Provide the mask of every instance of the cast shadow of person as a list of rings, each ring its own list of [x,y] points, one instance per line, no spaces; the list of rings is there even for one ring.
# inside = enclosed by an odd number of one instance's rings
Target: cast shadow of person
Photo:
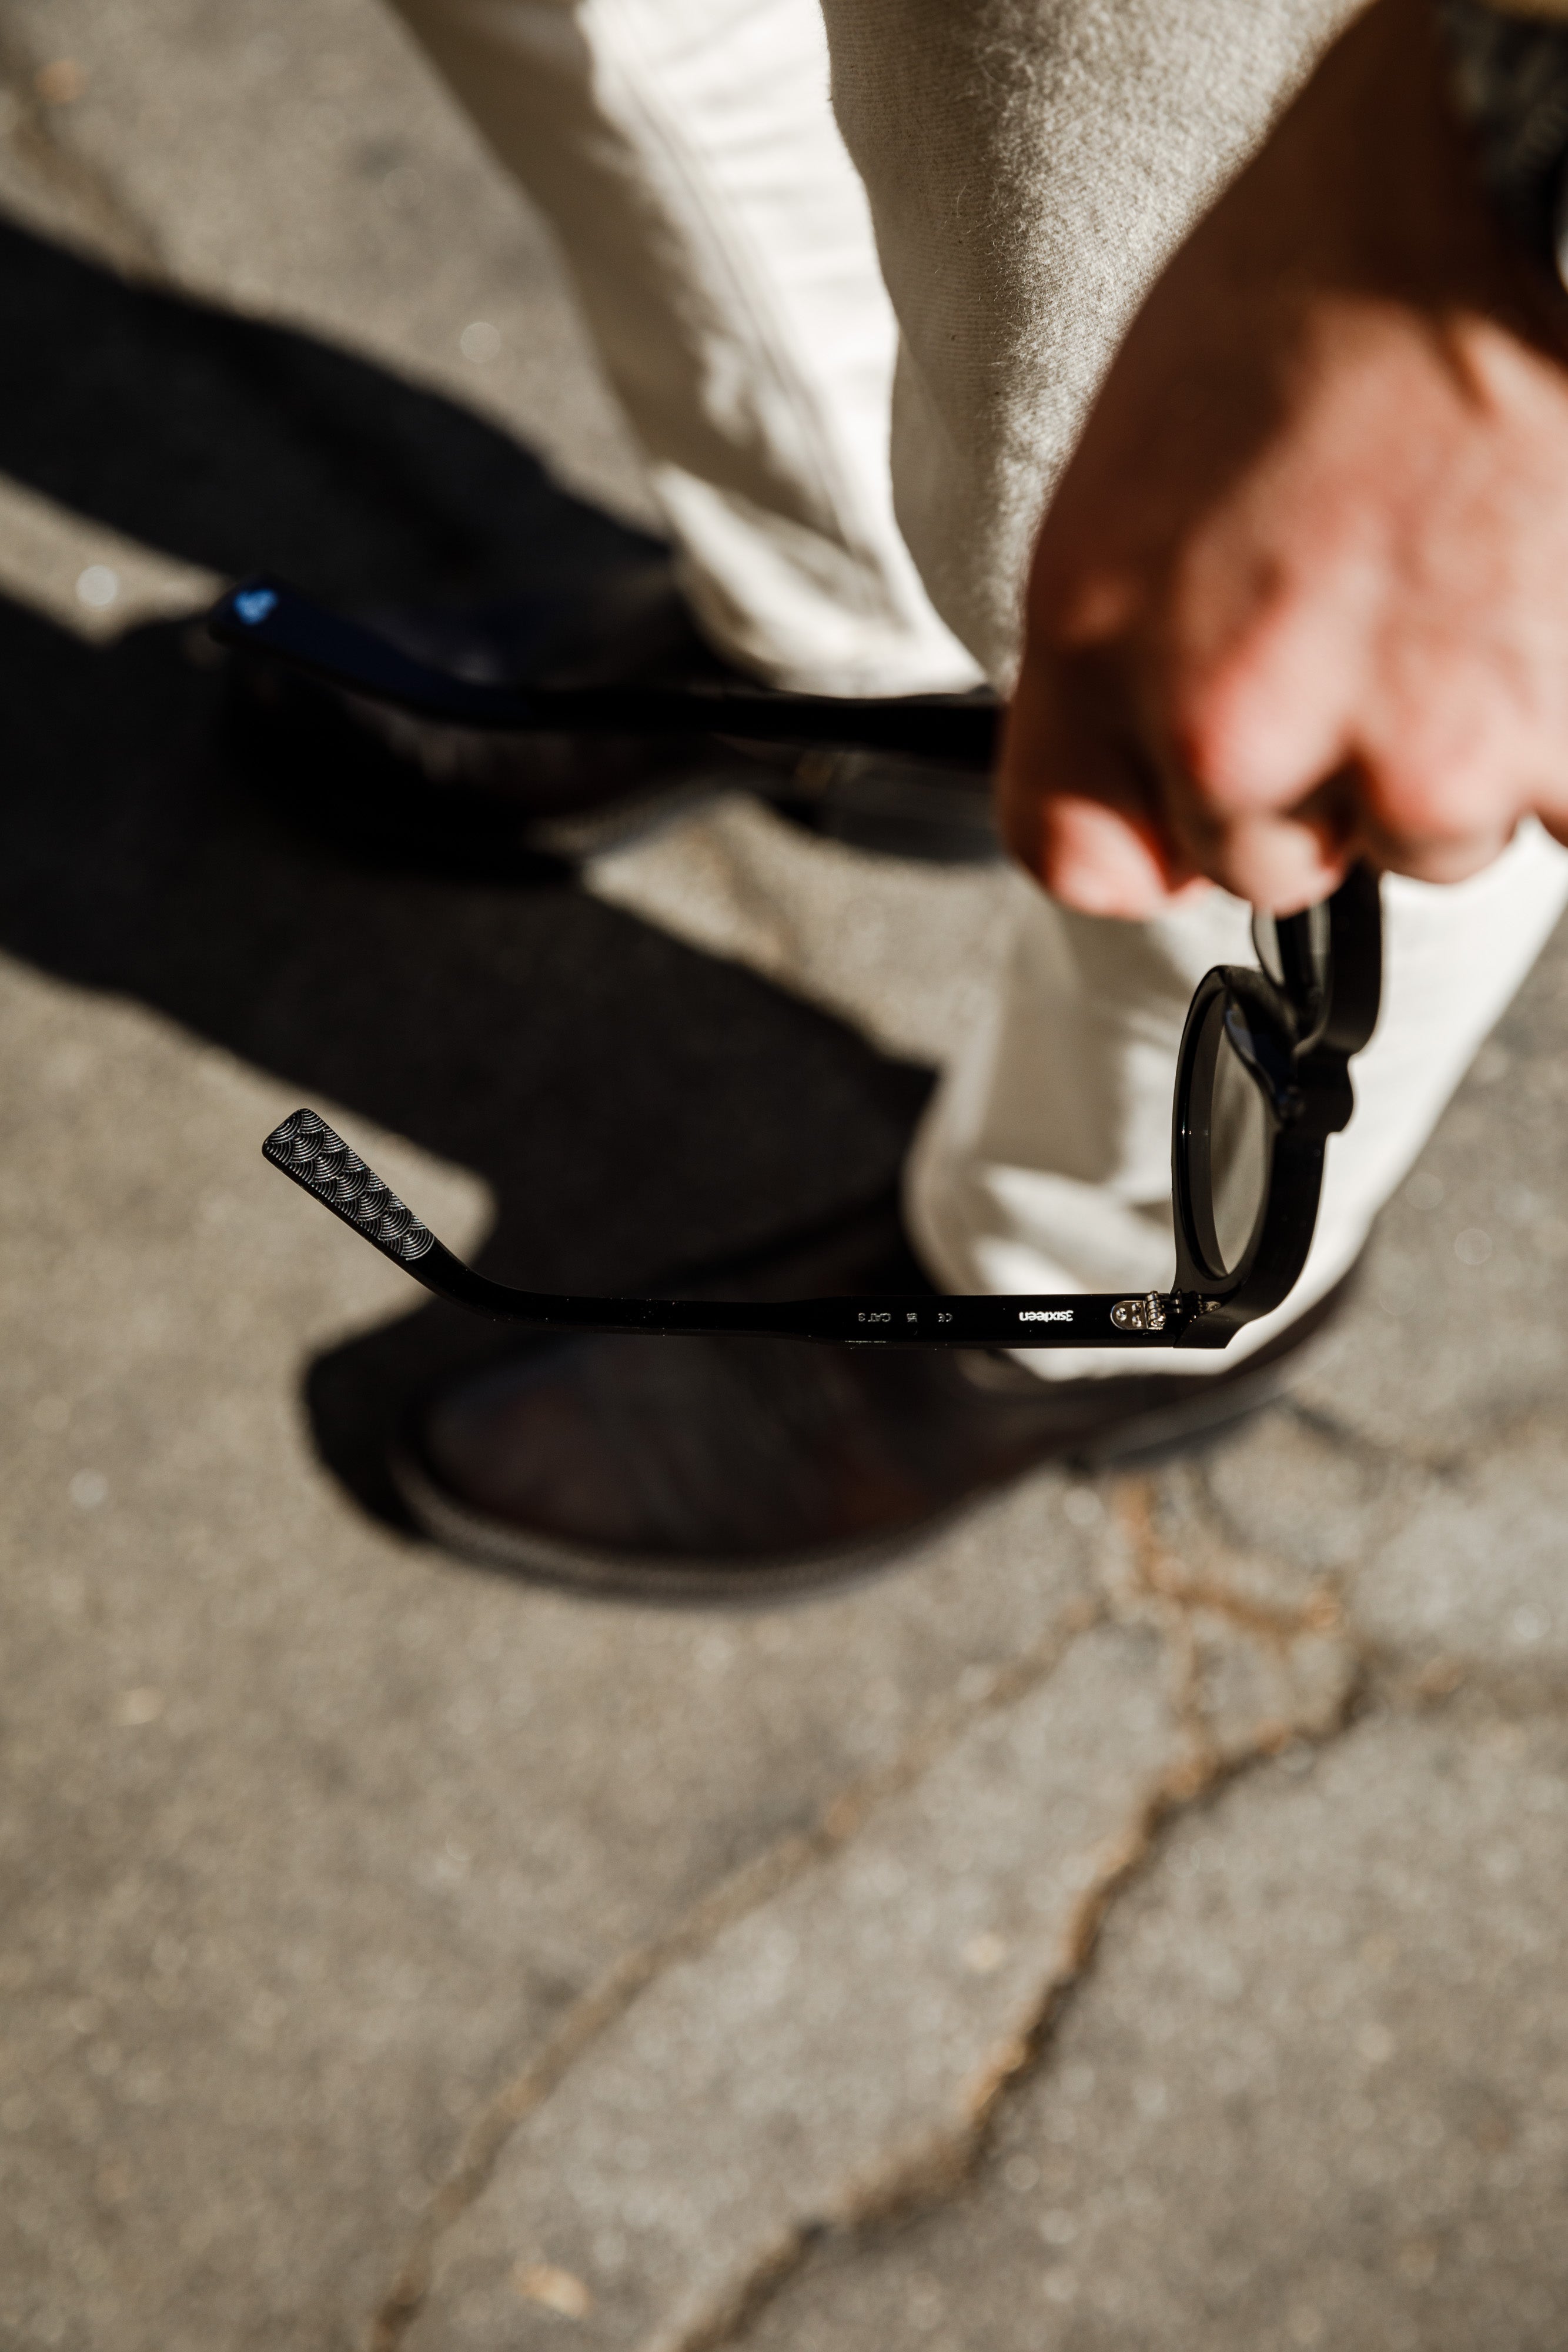
[[[644,1289],[849,1230],[888,1200],[929,1079],[787,993],[599,902],[557,868],[497,883],[355,861],[285,824],[225,755],[218,725],[225,678],[187,624],[150,626],[95,648],[20,604],[0,601],[0,946],[50,972],[139,999],[316,1099],[377,1122],[482,1177],[497,1206],[482,1264],[502,1279],[545,1287]],[[468,411],[306,336],[136,287],[13,226],[0,225],[0,329],[17,361],[0,383],[0,471],[150,544],[230,574],[266,568],[329,598],[486,599],[591,582],[637,535],[559,488],[526,450]],[[320,1455],[366,1508],[402,1524],[383,1462],[390,1430],[423,1382],[517,1338],[433,1303],[318,1360],[306,1382]]]

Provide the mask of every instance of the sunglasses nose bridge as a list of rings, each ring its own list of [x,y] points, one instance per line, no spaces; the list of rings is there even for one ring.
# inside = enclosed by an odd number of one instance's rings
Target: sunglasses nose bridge
[[[1232,1050],[1262,1091],[1276,1118],[1283,1124],[1300,1116],[1303,1100],[1297,1067],[1297,1024],[1288,1000],[1273,989],[1270,991],[1279,1001],[1266,1005],[1252,992],[1244,1000],[1233,987],[1227,992],[1223,1020],[1226,1037]]]

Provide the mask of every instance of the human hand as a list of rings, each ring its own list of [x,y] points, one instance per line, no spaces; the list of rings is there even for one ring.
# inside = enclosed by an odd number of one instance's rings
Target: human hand
[[[1023,663],[1004,739],[1000,777],[1002,823],[1013,850],[1057,897],[1087,912],[1142,918],[1206,878],[1281,913],[1326,896],[1354,858],[1434,881],[1457,880],[1490,862],[1530,811],[1568,841],[1568,351],[1551,284],[1494,224],[1446,90],[1426,0],[1378,0],[1337,44],[1254,160],[1172,260],[1132,326],[1044,520],[1029,585]]]

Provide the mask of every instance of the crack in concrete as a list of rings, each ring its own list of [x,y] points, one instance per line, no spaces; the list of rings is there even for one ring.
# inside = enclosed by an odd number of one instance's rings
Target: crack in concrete
[[[1146,1477],[1126,1481],[1115,1499],[1116,1517],[1129,1540],[1136,1580],[1149,1598],[1168,1602],[1183,1612],[1201,1610],[1221,1617],[1246,1633],[1274,1646],[1286,1647],[1301,1637],[1345,1632],[1344,1602],[1337,1578],[1324,1575],[1313,1584],[1304,1601],[1293,1606],[1263,1601],[1239,1591],[1212,1575],[1194,1574],[1176,1556],[1155,1527],[1154,1481]],[[1224,1543],[1217,1549],[1236,1555],[1240,1546]]]
[[[1033,2014],[976,2089],[962,2126],[908,2151],[855,2192],[841,2219],[785,2229],[722,2301],[660,2347],[660,2352],[719,2352],[736,2344],[828,2236],[854,2244],[934,2210],[960,2193],[986,2159],[1003,2103],[1045,2063],[1066,2010],[1089,1977],[1106,1922],[1118,1899],[1153,1864],[1176,1822],[1297,1742],[1320,1752],[1344,1736],[1376,1699],[1432,1708],[1487,1677],[1445,1659],[1401,1674],[1398,1660],[1354,1635],[1337,1579],[1322,1577],[1296,1606],[1257,1600],[1223,1581],[1223,1560],[1241,1548],[1218,1538],[1215,1558],[1196,1571],[1177,1558],[1155,1526],[1155,1481],[1145,1474],[1123,1480],[1112,1494],[1112,1519],[1126,1541],[1131,1566],[1121,1593],[1068,1612],[1035,1651],[998,1669],[982,1695],[949,1703],[889,1765],[841,1790],[808,1831],[786,1838],[698,1903],[670,1932],[622,1958],[570,2011],[534,2060],[500,2092],[478,2118],[455,2170],[433,2200],[416,2241],[372,2324],[370,2352],[396,2352],[429,2290],[439,2242],[486,2189],[511,2132],[562,2081],[577,2059],[668,1969],[706,1950],[723,1929],[842,1848],[880,1802],[918,1780],[945,1748],[984,1714],[1009,1705],[1051,1672],[1080,1634],[1118,1617],[1145,1614],[1157,1625],[1172,1670],[1172,1705],[1187,1752],[1154,1787],[1075,1905],[1063,1960],[1042,1988]],[[1307,1637],[1343,1642],[1350,1670],[1330,1717],[1318,1726],[1263,1721],[1242,1749],[1224,1754],[1204,1702],[1196,1621],[1205,1614],[1279,1652]]]
[[[1199,1610],[1219,1614],[1253,1637],[1286,1648],[1295,1639],[1343,1630],[1343,1604],[1326,1582],[1293,1610],[1256,1601],[1205,1577],[1192,1577],[1172,1555],[1154,1526],[1155,1481],[1147,1475],[1125,1479],[1113,1493],[1112,1510],[1133,1555],[1130,1598],[1152,1604],[1175,1671],[1174,1709],[1188,1738],[1188,1757],[1162,1778],[1082,1895],[1068,1931],[1066,1960],[1042,1989],[1035,2013],[977,2091],[963,2128],[898,2163],[860,2192],[841,2222],[801,2226],[781,2236],[719,2308],[660,2347],[660,2352],[721,2352],[734,2347],[829,2234],[854,2245],[936,2210],[957,2196],[987,2159],[1001,2105],[1044,2063],[1069,2005],[1090,1972],[1104,1926],[1119,1896],[1150,1867],[1175,1822],[1277,1755],[1291,1741],[1323,1749],[1343,1736],[1364,1710],[1369,1694],[1358,1651],[1351,1645],[1356,1664],[1331,1722],[1313,1733],[1293,1727],[1263,1727],[1249,1749],[1226,1758],[1203,1709],[1192,1615]]]
[[[800,2269],[825,2236],[858,2242],[933,2210],[957,2195],[983,2158],[996,2112],[1008,2092],[1037,2065],[1067,1998],[1089,1964],[1102,1926],[1116,1894],[1143,1864],[1167,1813],[1186,1808],[1188,1773],[1180,1769],[1153,1791],[1137,1819],[1105,1857],[1104,1867],[1081,1895],[1066,1932],[1066,1964],[1046,1988],[1033,2016],[977,2086],[968,2116],[958,2131],[933,2137],[912,2156],[908,2151],[852,2199],[842,2218],[831,2225],[808,2223],[784,2233],[725,2301],[685,2330],[662,2341],[658,2352],[717,2352],[735,2343]]]
[[[1556,1717],[1568,1709],[1568,1668],[1522,1664],[1514,1668],[1490,1660],[1441,1654],[1422,1661],[1415,1661],[1390,1643],[1365,1643],[1359,1653],[1376,1696],[1393,1706],[1429,1706],[1445,1703],[1463,1692],[1484,1698],[1500,1716],[1529,1717]]]
[[[513,2132],[563,2080],[578,2059],[621,2018],[643,1991],[676,1965],[703,1954],[721,1932],[846,1845],[875,1808],[919,1780],[943,1752],[985,1715],[1012,1704],[1052,1673],[1075,1640],[1107,1619],[1103,1604],[1085,1601],[1069,1607],[1034,1648],[996,1668],[984,1690],[967,1698],[953,1697],[890,1762],[846,1785],[828,1801],[810,1828],[784,1837],[701,1898],[670,1930],[625,1954],[567,2012],[533,2059],[486,2105],[470,2128],[454,2169],[434,2196],[392,2287],[371,2318],[367,2352],[396,2352],[428,2294],[439,2243],[484,2191]]]
[[[1298,1611],[1260,1603],[1215,1580],[1211,1563],[1269,1556],[1234,1526],[1225,1506],[1204,1480],[1199,1488],[1198,1512],[1212,1546],[1210,1575],[1194,1578],[1172,1555],[1153,1525],[1151,1486],[1149,1541],[1164,1557],[1147,1559],[1146,1579],[1155,1589],[1212,1612],[1266,1641],[1273,1632],[1288,1642],[1306,1633],[1335,1636],[1344,1643],[1363,1681],[1396,1704],[1447,1699],[1462,1686],[1483,1694],[1496,1706],[1512,1713],[1553,1714],[1568,1704],[1568,1664],[1523,1662],[1511,1665],[1486,1657],[1442,1652],[1422,1657],[1418,1648],[1371,1635],[1355,1625],[1353,1569],[1323,1571]],[[1396,1470],[1453,1490],[1493,1459],[1500,1448],[1561,1441],[1561,1413],[1548,1403],[1535,1402],[1486,1423],[1468,1444],[1443,1451],[1420,1452],[1368,1439],[1322,1411],[1287,1398],[1281,1410],[1334,1451],[1382,1471]],[[1367,1507],[1369,1523],[1357,1549],[1364,1555],[1385,1543],[1420,1499],[1408,1487]]]
[[[955,2200],[979,2171],[990,2149],[1000,2108],[1045,2063],[1065,2014],[1089,1976],[1105,1923],[1118,1897],[1151,1866],[1175,1822],[1277,1753],[1270,1746],[1226,1762],[1214,1754],[1200,1769],[1179,1768],[1154,1790],[1101,1874],[1083,1893],[1071,1927],[1068,1964],[1046,1986],[1035,2013],[977,2094],[964,2129],[942,2142],[935,2142],[913,2162],[904,2158],[881,2179],[862,2189],[841,2221],[798,2229],[767,2254],[721,2307],[682,2334],[661,2342],[658,2352],[721,2352],[742,2342],[747,2330],[800,2271],[816,2247],[830,2236],[843,2242],[852,2252],[875,2236],[905,2226]],[[1322,1748],[1349,1727],[1347,1719],[1310,1744]]]

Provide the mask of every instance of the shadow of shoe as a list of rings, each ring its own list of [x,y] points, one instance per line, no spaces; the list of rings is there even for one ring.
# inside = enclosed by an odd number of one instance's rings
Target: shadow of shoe
[[[366,869],[287,832],[236,781],[216,740],[221,678],[184,657],[185,627],[162,624],[92,647],[19,605],[0,601],[0,676],[26,683],[0,707],[7,790],[0,807],[0,946],[48,971],[136,998],[298,1089],[372,1120],[482,1178],[497,1207],[482,1265],[503,1280],[563,1289],[653,1288],[670,1271],[742,1258],[783,1235],[809,1235],[889,1198],[930,1074],[881,1055],[847,1027],[740,968],[706,956],[578,890],[555,869],[511,884]],[[134,289],[13,229],[0,229],[0,320],[27,341],[25,362],[0,388],[0,463],[53,497],[183,556],[231,570],[271,564],[345,599],[394,583],[411,595],[552,561],[587,572],[623,546],[622,527],[557,490],[531,456],[450,404],[300,337]],[[308,1389],[321,1456],[367,1508],[392,1513],[373,1458],[400,1401],[446,1364],[496,1344],[486,1327],[423,1308],[315,1368]],[[48,417],[36,350],[43,340],[76,354],[83,383]]]

